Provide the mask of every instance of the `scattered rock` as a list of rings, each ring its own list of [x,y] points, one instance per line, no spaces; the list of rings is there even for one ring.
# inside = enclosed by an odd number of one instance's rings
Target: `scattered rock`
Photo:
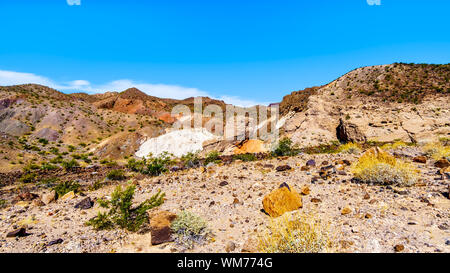
[[[166,211],[157,210],[155,211],[149,211],[148,213],[150,221],[151,239],[151,244],[156,245],[168,242],[173,241],[172,235],[172,231],[170,227],[172,221],[176,220],[176,214]]]
[[[48,193],[43,195],[42,198],[43,203],[47,205],[50,203],[55,201],[56,197],[56,193],[53,189],[52,191]]]
[[[341,214],[343,215],[347,215],[351,213],[352,213],[352,209],[348,207],[345,207],[345,208],[341,210]]]
[[[288,165],[281,165],[283,166],[278,166],[276,169],[276,171],[280,172],[287,171],[293,169]]]
[[[64,201],[67,200],[71,200],[75,198],[75,194],[74,191],[72,191],[65,194],[65,195],[60,198],[60,200]]]
[[[399,245],[395,245],[394,248],[395,252],[400,252],[404,251],[405,248],[404,245],[398,244]]]
[[[64,240],[60,238],[49,242],[47,245],[48,246],[56,245],[57,244],[61,244],[63,241]]]
[[[313,167],[317,166],[316,165],[316,164],[315,160],[309,160],[306,162],[306,166]]]
[[[39,197],[39,195],[33,193],[27,192],[23,193],[22,193],[18,195],[15,199],[15,201],[31,201]]]
[[[226,245],[225,249],[227,253],[234,251],[236,248],[236,246],[234,242],[230,241],[226,244]]]
[[[7,233],[6,237],[8,238],[17,237],[22,237],[27,236],[26,229],[24,227],[20,227],[22,228],[19,228],[8,233]]]
[[[425,156],[416,156],[418,157],[414,157],[413,160],[414,162],[419,163],[426,164],[427,162],[427,157]]]
[[[317,198],[311,198],[310,202],[311,201],[313,203],[318,203],[322,202],[321,199]]]
[[[227,181],[223,181],[219,183],[219,186],[223,187],[224,186],[228,185],[229,183]]]
[[[88,197],[84,199],[78,203],[74,206],[75,208],[82,209],[84,210],[89,209],[93,207],[94,203],[91,199],[92,198]]]
[[[46,206],[45,205],[45,204],[41,199],[37,198],[38,199],[34,199],[32,202],[33,206],[38,207]]]
[[[310,188],[307,186],[306,186],[302,188],[301,193],[303,195],[309,195],[310,193]]]
[[[441,159],[435,162],[434,166],[441,169],[446,168],[450,166],[450,162],[446,159],[444,158],[442,159]]]

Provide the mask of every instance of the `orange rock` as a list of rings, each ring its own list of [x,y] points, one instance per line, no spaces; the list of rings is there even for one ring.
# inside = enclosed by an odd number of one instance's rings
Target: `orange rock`
[[[306,186],[302,188],[301,193],[303,195],[309,195],[310,193],[310,188],[307,186]]]
[[[350,214],[352,211],[353,210],[347,207],[346,206],[343,210],[342,208],[341,214],[344,215]]]
[[[272,217],[278,217],[282,215],[286,212],[293,211],[302,208],[302,199],[299,193],[293,190],[291,190],[286,187],[282,187],[273,191],[269,194],[265,196],[262,202],[264,210]]]
[[[264,146],[264,142],[260,140],[246,140],[238,145],[234,151],[234,154],[239,154],[254,153],[258,153],[267,152],[267,150]]]

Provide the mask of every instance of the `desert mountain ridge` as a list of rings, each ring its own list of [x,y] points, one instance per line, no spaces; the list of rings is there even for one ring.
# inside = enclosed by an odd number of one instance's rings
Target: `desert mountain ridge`
[[[449,123],[450,65],[435,65],[394,63],[394,64],[358,68],[325,85],[305,89],[286,95],[280,103],[280,124],[281,136],[286,136],[302,147],[314,146],[347,140],[339,137],[338,126],[350,126],[359,135],[355,138],[369,141],[390,142],[400,140],[410,142],[431,141],[450,135]],[[174,105],[183,104],[193,110],[194,98],[179,100],[150,96],[134,87],[121,92],[107,92],[100,94],[73,93],[65,94],[49,87],[33,84],[24,85],[0,87],[0,132],[4,140],[1,146],[2,154],[1,165],[4,170],[19,168],[31,159],[38,160],[51,152],[38,141],[54,143],[64,150],[71,146],[80,147],[84,154],[91,154],[91,157],[119,159],[132,156],[137,152],[145,140],[164,135],[178,117],[173,117],[170,113]],[[234,143],[223,143],[219,140],[210,140],[204,150],[232,151],[228,147]],[[203,107],[212,104],[219,105],[223,110],[226,106],[225,102],[208,98],[202,98]],[[199,140],[211,139],[200,132]],[[165,143],[162,147],[168,147]]]
[[[450,65],[393,64],[359,68],[325,85],[292,92],[279,103],[280,118],[269,116],[279,129],[280,137],[275,143],[263,137],[225,140],[215,135],[203,124],[202,128],[176,130],[171,126],[174,119],[190,121],[196,116],[171,117],[170,110],[174,104],[183,104],[192,110],[194,98],[175,100],[152,97],[134,88],[119,92],[108,92],[101,94],[65,94],[47,87],[33,84],[0,87],[0,234],[0,252],[78,253],[181,252],[238,252],[263,253],[334,252],[450,252],[450,241],[448,237],[450,213]],[[259,120],[255,123],[249,117],[244,123],[244,136],[268,124]],[[216,117],[201,115],[202,122],[217,121]],[[204,98],[204,105],[225,103]]]

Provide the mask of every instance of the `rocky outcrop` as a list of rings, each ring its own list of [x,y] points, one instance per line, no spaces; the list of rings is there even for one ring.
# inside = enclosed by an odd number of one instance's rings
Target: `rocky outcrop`
[[[339,122],[340,122],[338,127],[336,129],[336,134],[339,141],[343,143],[353,142],[354,143],[358,143],[365,142],[366,138],[364,134],[360,131],[357,125],[347,122],[346,122],[341,118]]]

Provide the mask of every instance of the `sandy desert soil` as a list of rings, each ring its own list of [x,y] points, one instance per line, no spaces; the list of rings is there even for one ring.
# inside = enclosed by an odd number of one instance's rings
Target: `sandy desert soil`
[[[166,193],[166,202],[159,208],[175,213],[185,209],[191,211],[206,219],[213,238],[201,245],[196,244],[193,249],[185,249],[173,242],[152,246],[150,231],[143,234],[129,232],[120,229],[97,231],[83,224],[102,210],[96,202],[93,208],[85,210],[75,209],[74,205],[88,196],[94,200],[111,194],[116,185],[109,185],[95,191],[85,191],[83,196],[79,195],[69,200],[62,200],[43,206],[37,206],[35,201],[12,204],[0,210],[0,252],[200,252],[241,252],[256,234],[262,232],[270,221],[270,217],[262,212],[262,198],[284,182],[299,192],[307,186],[311,193],[302,196],[304,206],[298,212],[314,215],[326,223],[334,245],[330,252],[393,252],[397,251],[408,252],[450,252],[450,220],[449,177],[439,174],[432,159],[425,164],[413,163],[421,172],[421,182],[413,187],[405,188],[364,185],[352,182],[349,167],[341,160],[355,161],[359,155],[339,154],[328,154],[312,155],[303,154],[293,157],[250,162],[236,162],[226,165],[221,164],[205,168],[192,169],[171,173],[157,177],[136,177],[132,180],[137,186],[135,202],[142,202],[160,189]],[[22,225],[26,225],[28,235],[24,237],[6,238],[6,234]],[[320,167],[332,165],[338,170],[325,180],[318,175]],[[318,165],[307,171],[300,169],[312,158]],[[288,165],[293,169],[286,171],[276,171],[277,166]],[[412,156],[419,151],[408,147],[406,153]],[[350,214],[342,215],[344,207],[351,210]],[[34,192],[41,197],[46,191]]]

